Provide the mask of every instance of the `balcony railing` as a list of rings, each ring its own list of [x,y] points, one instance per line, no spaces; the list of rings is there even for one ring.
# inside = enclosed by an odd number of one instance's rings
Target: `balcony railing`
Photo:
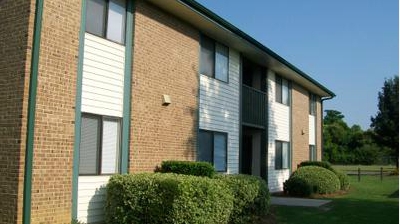
[[[266,123],[266,94],[263,92],[254,88],[242,84],[242,123],[246,125],[257,127],[265,127]]]

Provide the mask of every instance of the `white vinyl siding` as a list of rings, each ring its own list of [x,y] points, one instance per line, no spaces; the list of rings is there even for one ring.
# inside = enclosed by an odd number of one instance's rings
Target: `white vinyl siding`
[[[316,118],[315,116],[309,115],[309,144],[312,145],[316,145],[316,126],[315,124]]]
[[[283,189],[283,182],[289,178],[290,173],[290,169],[285,169],[275,170],[275,153],[276,149],[275,142],[277,141],[290,142],[290,107],[286,105],[276,102],[275,97],[276,92],[275,77],[275,73],[269,70],[268,73],[267,86],[268,84],[268,120],[269,118],[268,127],[268,157],[267,161],[268,165],[268,185],[271,192],[282,191]],[[291,160],[290,156],[288,162],[290,167]]]
[[[119,169],[120,131],[121,130],[119,118],[123,117],[123,97],[124,77],[125,47],[121,45],[100,37],[85,32],[85,37],[82,80],[82,101],[81,109],[82,113],[89,114],[98,117],[104,116],[103,123],[101,143],[102,146],[101,167],[102,174],[107,173],[118,173]],[[88,223],[104,222],[105,189],[109,176],[98,175],[79,176],[78,183],[78,220]],[[92,161],[97,163],[98,161]]]
[[[77,216],[78,220],[85,223],[89,223],[104,222],[104,207],[105,195],[106,191],[105,187],[110,177],[111,176],[79,176],[78,183],[78,209],[77,207],[78,212]]]
[[[124,68],[125,52],[125,47],[88,33],[85,33],[85,40],[83,66],[82,93],[82,112],[119,117],[122,117],[123,103]]]
[[[200,75],[200,88],[199,123],[200,129],[228,133],[227,146],[228,155],[227,164],[227,173],[239,173],[239,89],[240,56],[238,52],[231,49],[229,49],[229,68],[228,83],[222,82],[213,78],[204,75]]]

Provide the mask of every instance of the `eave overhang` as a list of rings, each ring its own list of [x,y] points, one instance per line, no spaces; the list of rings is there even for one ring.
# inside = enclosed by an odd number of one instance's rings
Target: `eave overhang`
[[[240,51],[242,55],[261,65],[265,66],[289,80],[291,80],[299,84],[311,92],[323,98],[329,99],[335,97],[335,94],[324,86],[296,67],[274,52],[253,38],[222,18],[200,4],[193,0],[148,0],[148,1],[188,23],[205,34],[228,46]]]

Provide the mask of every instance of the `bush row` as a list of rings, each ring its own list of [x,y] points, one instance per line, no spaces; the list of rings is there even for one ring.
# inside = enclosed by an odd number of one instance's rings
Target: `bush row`
[[[164,172],[191,173],[199,176],[193,176],[170,173],[134,174],[114,175],[109,181],[107,188],[106,211],[106,223],[230,223],[235,224],[254,223],[258,217],[268,214],[269,194],[266,182],[258,177],[246,175],[210,175],[215,178],[209,178],[210,171],[193,172],[188,170],[198,169],[192,167],[203,167],[204,164],[170,161],[162,164],[160,171]],[[184,167],[182,170],[176,167]],[[175,167],[170,169],[165,167]]]
[[[174,173],[181,174],[198,176],[213,177],[216,173],[216,172],[214,168],[210,163],[204,162],[182,161],[163,161],[160,168],[157,171],[164,173]]]
[[[106,212],[106,223],[130,224],[137,223],[177,223],[227,223],[233,208],[233,196],[229,188],[225,182],[217,179],[174,174],[169,174],[156,173],[152,174],[133,174],[115,175],[110,178],[107,187]]]

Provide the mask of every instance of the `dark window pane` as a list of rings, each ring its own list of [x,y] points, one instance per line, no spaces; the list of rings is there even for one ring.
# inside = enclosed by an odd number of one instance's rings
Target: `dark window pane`
[[[227,162],[227,141],[226,136],[225,134],[215,133],[214,136],[214,166],[217,172],[218,171],[226,171],[227,167],[226,160]]]
[[[105,8],[106,4],[104,0],[87,0],[86,13],[86,31],[93,34],[101,36],[103,36],[104,26],[105,12]]]
[[[275,78],[275,82],[276,92],[275,90],[276,96],[276,102],[282,103],[282,78],[280,76],[276,75]]]
[[[200,68],[200,73],[204,75],[206,75],[212,77],[214,76],[214,41],[206,36],[202,36],[201,41],[201,49]]]
[[[79,171],[80,174],[97,174],[98,166],[98,158],[97,151],[98,153],[99,135],[99,119],[95,117],[89,117],[83,116],[81,124],[81,137],[80,148]]]
[[[275,143],[276,150],[275,151],[275,169],[282,169],[282,142],[278,141],[277,141]]]
[[[125,0],[110,0],[108,10],[107,31],[107,39],[109,39],[120,43],[124,43],[125,35],[125,23],[126,11]]]
[[[216,44],[215,53],[215,78],[220,80],[223,81],[228,82],[228,66],[229,50],[227,47],[220,44]]]
[[[198,161],[203,161],[213,163],[213,149],[212,151],[213,143],[213,136],[212,132],[202,131],[200,131],[199,134],[199,146],[198,157]]]

